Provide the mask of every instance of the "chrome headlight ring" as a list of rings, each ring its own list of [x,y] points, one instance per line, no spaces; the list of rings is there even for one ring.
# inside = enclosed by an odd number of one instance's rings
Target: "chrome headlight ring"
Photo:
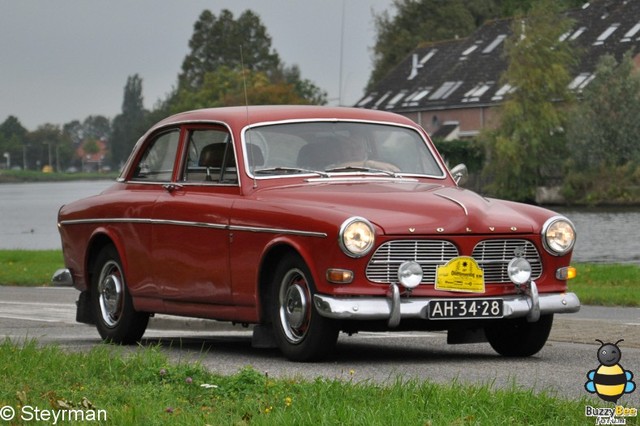
[[[546,221],[542,229],[542,239],[543,245],[546,251],[555,256],[560,256],[564,255],[573,249],[576,238],[575,228],[571,221],[562,216],[554,216]]]
[[[352,217],[343,222],[340,228],[339,235],[339,244],[343,252],[350,257],[357,258],[362,257],[370,252],[374,245],[375,239],[375,233],[373,225],[367,220],[361,217]]]

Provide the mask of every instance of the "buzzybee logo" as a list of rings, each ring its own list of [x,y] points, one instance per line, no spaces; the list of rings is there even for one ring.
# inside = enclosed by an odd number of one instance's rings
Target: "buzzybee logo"
[[[600,398],[605,401],[617,403],[618,399],[624,394],[633,392],[636,386],[632,380],[633,373],[624,369],[619,363],[621,359],[621,350],[617,345],[625,339],[618,340],[615,344],[611,343],[605,343],[597,338],[596,340],[602,345],[598,350],[597,357],[600,363],[599,367],[586,373],[589,380],[585,383],[585,389],[590,393],[595,393]]]
[[[584,385],[586,391],[596,395],[604,401],[613,402],[616,407],[599,407],[585,406],[585,416],[597,419],[595,425],[608,424],[615,424],[626,425],[626,417],[637,417],[638,409],[617,405],[617,401],[625,394],[630,394],[636,389],[632,372],[624,369],[620,364],[622,355],[618,344],[625,339],[621,339],[614,343],[606,343],[596,338],[601,345],[597,353],[597,357],[600,364],[596,369],[590,370],[587,374],[588,381]]]

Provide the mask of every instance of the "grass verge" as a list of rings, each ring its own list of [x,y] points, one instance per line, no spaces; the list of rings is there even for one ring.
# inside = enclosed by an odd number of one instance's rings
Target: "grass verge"
[[[334,379],[318,379],[311,381],[295,379],[274,379],[249,367],[229,376],[214,375],[198,363],[171,363],[157,347],[140,347],[131,351],[108,345],[97,346],[87,352],[68,352],[54,346],[40,347],[33,341],[17,344],[6,339],[0,345],[0,369],[3,379],[0,383],[0,407],[14,407],[18,419],[26,413],[33,415],[36,408],[51,415],[82,416],[105,420],[102,424],[161,424],[184,425],[200,424],[233,425],[293,424],[336,425],[469,425],[473,424],[510,425],[528,424],[545,425],[585,425],[585,404],[595,404],[586,399],[568,400],[517,388],[502,390],[487,385],[439,384],[423,381],[398,381],[387,384],[354,381],[354,372],[344,372]]]
[[[577,264],[578,276],[569,282],[569,288],[579,296],[582,304],[589,305],[620,306],[640,306],[640,300],[637,296],[640,283],[640,266],[627,264]],[[39,286],[49,284],[52,274],[58,269],[64,267],[61,251],[57,250],[36,251],[20,250],[0,250],[0,285]]]
[[[38,171],[24,171],[4,170],[0,172],[0,183],[42,182],[56,182],[63,181],[86,180],[106,180],[104,179],[115,180],[118,176],[118,172],[100,173],[63,173],[59,172],[53,173],[45,173]]]
[[[49,285],[53,273],[58,269],[65,267],[61,250],[0,250],[0,285],[35,286]]]

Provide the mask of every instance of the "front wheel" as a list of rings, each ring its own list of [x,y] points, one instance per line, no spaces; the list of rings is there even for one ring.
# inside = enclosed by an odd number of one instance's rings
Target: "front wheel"
[[[99,253],[94,263],[91,294],[92,308],[96,326],[99,333],[104,340],[115,343],[126,344],[134,343],[140,340],[146,329],[150,314],[135,311],[126,283],[119,256],[114,246],[106,246]]]
[[[312,361],[324,358],[334,349],[339,331],[335,321],[322,317],[315,308],[313,303],[314,285],[309,271],[303,260],[292,254],[285,257],[278,266],[270,290],[270,317],[277,345],[285,356],[293,361]]]
[[[553,321],[553,314],[541,316],[539,320],[535,322],[527,322],[526,318],[521,318],[501,321],[489,327],[485,328],[485,333],[488,340],[493,349],[501,355],[509,357],[528,357],[540,351],[545,344],[549,335]]]

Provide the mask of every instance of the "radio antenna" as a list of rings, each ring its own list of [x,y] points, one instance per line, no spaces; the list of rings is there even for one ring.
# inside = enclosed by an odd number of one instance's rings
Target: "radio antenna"
[[[248,96],[246,80],[246,72],[244,64],[243,51],[242,45],[240,45],[241,73],[242,71],[244,93],[245,101],[246,117],[247,125],[250,125]],[[254,164],[253,151],[249,140],[247,140],[245,146],[251,173],[253,178],[253,189],[257,188],[257,181],[255,175],[255,168]],[[250,133],[244,132],[248,139],[250,137]]]

